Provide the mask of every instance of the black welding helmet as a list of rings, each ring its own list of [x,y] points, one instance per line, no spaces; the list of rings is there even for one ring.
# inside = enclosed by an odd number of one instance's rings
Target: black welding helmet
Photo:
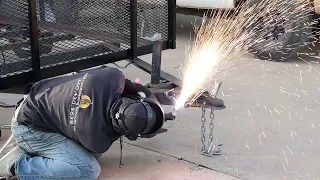
[[[162,108],[158,102],[152,99],[148,99],[148,98],[136,100],[124,97],[117,101],[112,109],[112,113],[115,121],[113,124],[120,133],[124,135],[137,135],[143,138],[150,138],[155,136],[162,127],[164,122],[164,113]]]

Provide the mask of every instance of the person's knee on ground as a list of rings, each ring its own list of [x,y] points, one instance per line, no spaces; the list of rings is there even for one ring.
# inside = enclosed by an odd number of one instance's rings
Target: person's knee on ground
[[[89,179],[97,179],[101,172],[101,167],[97,160],[88,162],[87,163],[77,167],[79,168],[79,169],[83,175],[83,177],[85,177]]]

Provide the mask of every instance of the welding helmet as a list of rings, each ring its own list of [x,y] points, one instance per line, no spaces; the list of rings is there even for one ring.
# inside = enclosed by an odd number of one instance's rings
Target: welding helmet
[[[124,97],[117,101],[116,106],[119,106],[115,109],[116,111],[114,117],[116,121],[116,125],[121,134],[128,136],[132,135],[136,135],[145,138],[150,138],[155,136],[161,129],[164,123],[164,113],[162,108],[158,102],[152,99],[146,98],[139,99],[137,100]]]

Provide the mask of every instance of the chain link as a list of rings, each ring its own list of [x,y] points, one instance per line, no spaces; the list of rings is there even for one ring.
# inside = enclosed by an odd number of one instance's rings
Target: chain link
[[[209,127],[210,131],[209,138],[208,146],[210,146],[210,145],[213,141],[213,132],[214,126],[213,122],[214,118],[214,111],[215,110],[211,109],[210,116],[210,123]]]
[[[202,145],[201,151],[204,152],[205,152],[205,133],[206,129],[205,124],[206,121],[205,112],[206,114],[205,110],[206,110],[203,106],[202,108],[202,115],[201,117],[202,125],[201,127],[202,135],[201,139]]]

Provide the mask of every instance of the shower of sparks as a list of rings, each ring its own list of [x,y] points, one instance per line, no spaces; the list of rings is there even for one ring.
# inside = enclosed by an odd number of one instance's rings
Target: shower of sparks
[[[245,146],[249,151],[250,149],[250,148],[248,144],[248,141]]]
[[[292,155],[293,155],[293,153],[289,147],[286,148],[289,150]]]
[[[288,166],[289,163],[286,157],[285,160]]]
[[[286,156],[285,150],[283,149],[284,156]]]
[[[304,177],[297,172],[295,170],[294,173],[296,173],[299,177],[303,178]]]
[[[274,109],[275,112],[279,115],[280,115],[279,111],[276,109]]]
[[[272,111],[273,110],[269,109],[270,114],[272,117]]]
[[[227,10],[214,11],[210,14],[212,18],[210,19],[205,15],[200,26],[195,26],[194,30],[196,34],[194,42],[192,46],[187,48],[186,60],[182,70],[182,88],[180,96],[177,101],[176,108],[180,108],[198,92],[204,90],[211,90],[214,86],[216,81],[220,81],[226,75],[226,71],[231,70],[231,67],[241,60],[242,56],[249,53],[263,53],[261,52],[252,52],[253,47],[262,47],[266,50],[271,48],[278,52],[282,41],[277,41],[278,36],[271,37],[275,34],[272,34],[276,27],[282,26],[288,32],[294,33],[300,31],[305,28],[311,28],[316,21],[309,23],[302,23],[312,11],[308,0],[293,0],[289,1],[277,0],[265,0],[251,4],[244,3],[232,12]],[[300,71],[300,76],[298,79],[302,82],[304,72]],[[281,53],[288,54],[284,51],[290,50],[295,48],[289,46]],[[311,34],[299,34],[299,36],[313,36]],[[285,21],[286,17],[291,17],[289,21]]]
[[[309,140],[312,146],[313,146],[313,142],[310,137]]]
[[[287,171],[283,163],[282,165],[285,171]]]
[[[260,132],[259,134],[259,140],[261,146],[262,144],[262,142]]]

